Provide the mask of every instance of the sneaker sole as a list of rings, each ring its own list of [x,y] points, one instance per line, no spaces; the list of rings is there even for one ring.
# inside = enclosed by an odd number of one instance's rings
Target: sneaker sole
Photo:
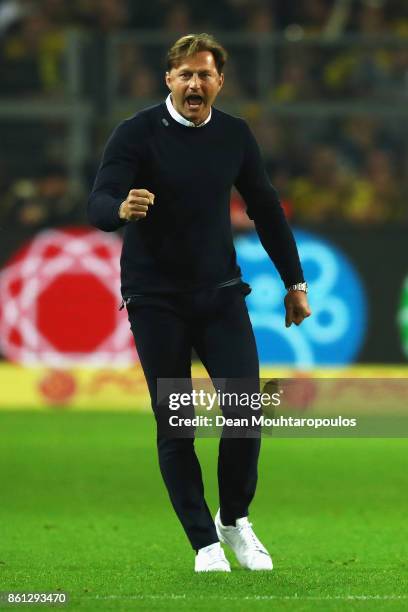
[[[214,569],[210,568],[211,569],[199,570],[195,569],[195,573],[202,573],[217,572],[230,573],[232,569],[228,568],[218,568]]]

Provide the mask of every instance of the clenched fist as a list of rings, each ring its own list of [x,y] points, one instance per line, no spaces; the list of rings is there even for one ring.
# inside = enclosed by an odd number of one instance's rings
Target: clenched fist
[[[131,221],[137,221],[146,217],[149,205],[153,205],[155,196],[154,194],[145,189],[131,189],[126,199],[122,203],[119,209],[119,218]]]
[[[285,323],[286,327],[290,327],[292,323],[299,325],[301,324],[303,320],[311,315],[311,311],[308,302],[306,292],[295,290],[289,290],[286,295],[284,301],[286,312]]]

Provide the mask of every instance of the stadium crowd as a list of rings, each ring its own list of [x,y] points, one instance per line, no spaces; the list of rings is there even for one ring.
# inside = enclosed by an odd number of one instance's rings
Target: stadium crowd
[[[287,214],[295,221],[305,223],[332,222],[377,223],[407,221],[408,174],[407,123],[391,110],[395,105],[406,105],[408,97],[408,17],[405,0],[301,0],[297,2],[250,0],[217,0],[212,11],[209,2],[158,0],[143,2],[125,0],[0,0],[0,101],[27,100],[63,103],[71,94],[67,89],[67,49],[69,33],[76,30],[81,36],[81,63],[84,73],[84,87],[81,95],[93,104],[95,119],[92,129],[93,151],[83,169],[83,194],[91,184],[100,154],[100,146],[113,122],[104,84],[110,50],[109,35],[132,30],[166,33],[171,41],[184,32],[209,31],[226,35],[239,31],[250,36],[226,47],[230,50],[225,87],[218,106],[242,99],[241,112],[251,124],[262,148],[268,173],[281,194]],[[4,154],[0,160],[0,222],[16,221],[33,229],[69,221],[81,221],[81,190],[71,185],[66,172],[65,124],[56,120],[9,121],[0,114],[0,132]],[[162,75],[165,43],[147,46],[128,37],[118,43],[116,82],[112,99],[154,102],[165,96]],[[341,101],[356,102],[356,112],[316,115],[273,113],[274,106],[299,105],[323,105]],[[244,41],[270,34],[278,35],[264,70],[259,74],[255,44]],[[232,199],[233,220],[237,229],[250,226],[237,194]],[[364,112],[376,103],[390,107],[388,114]],[[373,44],[361,44],[360,36],[372,37]],[[52,206],[53,196],[59,204]],[[269,104],[273,112],[265,112]]]

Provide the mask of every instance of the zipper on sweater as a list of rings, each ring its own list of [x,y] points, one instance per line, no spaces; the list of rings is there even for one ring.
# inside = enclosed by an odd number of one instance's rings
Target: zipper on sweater
[[[120,303],[119,311],[123,310],[125,306],[126,304],[126,306],[130,303],[131,299],[130,297],[126,298],[122,298],[121,305]]]
[[[126,298],[122,298],[121,305],[120,303],[119,311],[120,311],[131,302],[134,297],[143,297],[143,294],[135,294]]]

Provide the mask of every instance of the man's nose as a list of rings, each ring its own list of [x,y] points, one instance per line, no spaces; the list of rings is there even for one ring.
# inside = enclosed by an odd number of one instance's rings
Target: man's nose
[[[193,74],[191,78],[189,83],[189,87],[192,89],[198,89],[199,85],[199,79],[197,74]]]

